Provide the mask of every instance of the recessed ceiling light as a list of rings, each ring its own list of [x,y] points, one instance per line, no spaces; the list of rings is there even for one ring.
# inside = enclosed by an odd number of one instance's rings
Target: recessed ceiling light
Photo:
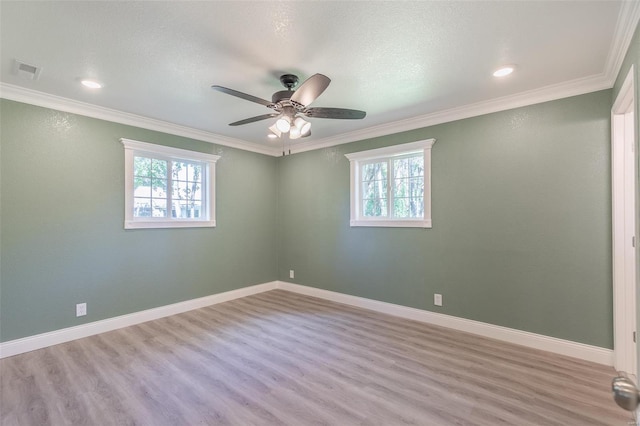
[[[95,80],[83,79],[80,83],[86,87],[93,89],[99,89],[103,87],[103,85]]]
[[[511,65],[507,66],[505,66],[500,68],[496,70],[493,74],[494,77],[502,77],[506,76],[510,74],[514,71],[515,67]]]
[[[267,135],[268,138],[273,139],[277,138],[278,136],[275,134],[271,133]]]

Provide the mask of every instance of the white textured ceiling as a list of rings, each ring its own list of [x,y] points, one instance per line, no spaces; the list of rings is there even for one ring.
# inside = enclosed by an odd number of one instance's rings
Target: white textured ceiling
[[[610,87],[637,19],[637,4],[621,1],[595,1],[357,2],[353,1],[167,2],[0,2],[0,73],[3,97],[22,99],[21,88],[121,111],[211,133],[209,139],[240,140],[262,147],[282,145],[265,138],[270,120],[229,128],[230,122],[270,112],[266,107],[210,90],[212,83],[268,99],[273,92],[283,89],[277,78],[284,73],[295,73],[303,80],[317,72],[329,76],[333,82],[312,106],[350,108],[368,111],[364,121],[312,119],[312,136],[300,141],[318,145],[415,126],[440,113],[463,111],[471,105],[498,108],[500,101],[525,104],[527,97],[540,100]],[[39,79],[33,82],[11,72],[14,58],[43,68]],[[517,72],[498,81],[490,73],[501,64],[517,64]],[[106,84],[100,91],[85,90],[77,80],[89,76]]]

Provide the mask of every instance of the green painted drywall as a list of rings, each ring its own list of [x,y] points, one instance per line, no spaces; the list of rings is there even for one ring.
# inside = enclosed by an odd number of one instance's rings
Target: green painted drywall
[[[288,280],[288,269],[295,269],[297,283],[458,316],[608,348],[612,346],[609,119],[612,91],[604,91],[277,159],[206,143],[4,100],[0,104],[0,181],[1,185],[0,224],[0,339],[5,341],[277,279]],[[123,156],[121,137],[219,154],[217,190],[218,227],[213,229],[123,230]],[[435,137],[437,141],[433,149],[433,229],[349,228],[349,165],[344,153]],[[74,307],[77,302],[88,302],[89,316],[75,319]],[[435,291],[445,296],[442,309],[431,305]]]
[[[611,90],[603,91],[482,116],[403,133],[280,158],[278,183],[280,240],[279,279],[305,285],[433,311],[607,348],[612,348],[611,211],[610,192],[610,124]],[[343,154],[373,148],[436,137],[432,153],[433,229],[349,228],[349,163]],[[444,307],[433,306],[433,293],[443,294]],[[295,270],[295,281],[288,278],[290,268]]]
[[[639,79],[640,73],[640,24],[636,29],[622,65],[615,82],[612,95],[612,105],[616,98],[632,66],[634,67],[635,101],[634,110],[635,112],[636,158],[638,181],[640,181],[640,157],[639,152],[640,145],[637,135],[640,135],[640,83]],[[637,330],[640,330],[640,273],[636,273],[636,288],[637,296],[636,298]],[[636,196],[636,217],[640,217],[640,196]],[[637,262],[637,271],[640,271],[640,250],[636,250]],[[638,356],[638,365],[640,365],[640,340],[637,341],[638,348],[637,352]],[[636,236],[640,235],[640,230],[636,229]]]
[[[1,184],[0,237],[0,340],[5,341],[274,280],[277,276],[276,182],[278,162],[275,158],[207,143],[10,101],[2,100],[0,104],[0,180]],[[120,137],[222,155],[216,166],[217,192],[217,228],[145,230],[124,230],[124,153]],[[88,316],[75,318],[75,303],[88,302]]]

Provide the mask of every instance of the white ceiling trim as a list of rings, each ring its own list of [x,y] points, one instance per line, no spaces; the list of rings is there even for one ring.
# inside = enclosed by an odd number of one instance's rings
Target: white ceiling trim
[[[262,154],[276,156],[280,154],[279,150],[238,139],[231,138],[213,133],[142,116],[99,106],[37,91],[5,83],[0,83],[0,98],[16,101],[66,112],[146,129],[189,138]]]
[[[618,75],[640,19],[640,1],[628,1],[622,4],[614,36],[603,74],[574,80],[495,99],[472,104],[389,123],[339,135],[334,137],[321,139],[314,142],[305,142],[291,146],[291,154],[329,147],[341,144],[413,130],[444,123],[506,110],[564,98],[612,88]]]
[[[618,22],[605,68],[601,74],[549,86],[495,99],[397,121],[310,142],[297,143],[291,146],[291,153],[296,153],[319,149],[361,140],[389,135],[482,115],[588,93],[613,87],[632,39],[640,18],[640,1],[629,1],[624,3],[620,11]],[[267,155],[278,156],[282,155],[281,148],[229,137],[172,123],[69,99],[5,83],[0,83],[0,98],[7,99],[76,114],[208,142]]]
[[[614,84],[609,76],[600,75],[549,86],[491,100],[393,122],[311,142],[304,142],[291,145],[290,153],[305,152],[361,140],[393,134],[487,114],[611,88]],[[266,146],[238,139],[234,139],[213,133],[178,125],[163,121],[98,106],[36,91],[0,82],[0,98],[12,100],[104,120],[190,138],[272,156],[282,156],[281,147]]]
[[[640,1],[626,1],[621,7],[617,23],[605,70],[605,74],[611,81],[611,87],[613,87],[616,78],[620,71],[623,62],[633,37],[636,28],[640,20]]]
[[[569,82],[553,85],[491,100],[477,103],[402,120],[347,133],[335,137],[322,139],[314,142],[305,142],[291,146],[291,152],[296,153],[319,149],[356,141],[394,134],[487,114],[574,96],[611,88],[613,84],[607,76],[601,75],[575,80]]]

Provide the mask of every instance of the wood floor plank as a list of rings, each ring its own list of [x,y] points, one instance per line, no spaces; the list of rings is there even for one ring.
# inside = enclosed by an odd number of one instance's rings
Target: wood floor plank
[[[609,391],[613,368],[469,334],[279,290],[275,290],[0,360],[0,425],[294,425],[542,425],[627,425],[632,417],[614,404]]]

